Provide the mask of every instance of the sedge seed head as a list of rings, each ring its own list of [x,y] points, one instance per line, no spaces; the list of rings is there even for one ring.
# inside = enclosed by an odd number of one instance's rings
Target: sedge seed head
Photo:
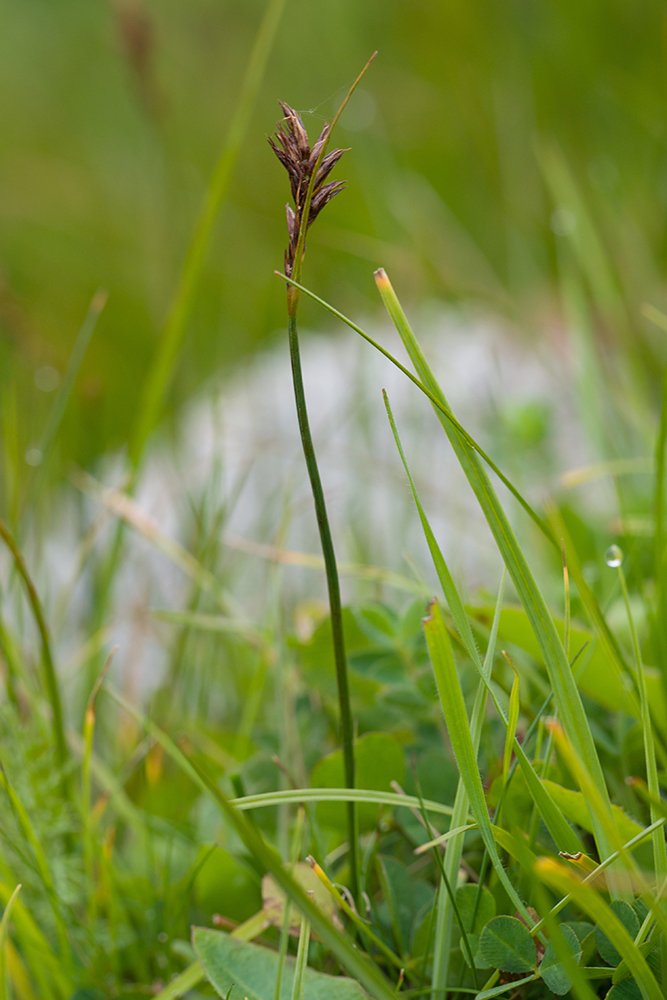
[[[288,235],[288,247],[285,253],[285,273],[291,277],[308,189],[319,157],[329,137],[330,125],[326,123],[318,138],[311,148],[307,132],[298,113],[283,101],[279,103],[285,117],[278,123],[275,135],[268,138],[269,144],[288,173],[294,205],[294,209],[288,204],[286,208]],[[334,149],[323,156],[315,177],[307,222],[309,228],[326,204],[346,186],[346,182],[326,180],[346,150]]]

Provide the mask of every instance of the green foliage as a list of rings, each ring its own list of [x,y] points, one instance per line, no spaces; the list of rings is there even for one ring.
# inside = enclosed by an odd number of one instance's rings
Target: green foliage
[[[357,769],[356,788],[392,791],[392,782],[403,784],[405,772],[404,752],[399,742],[388,734],[378,733],[367,733],[356,741],[355,753]],[[318,762],[311,772],[310,785],[314,788],[341,788],[345,787],[342,752],[337,751]],[[323,825],[344,829],[346,820],[343,806],[322,803],[317,806],[317,817]],[[377,809],[370,804],[359,808],[359,822],[361,831],[373,829],[377,822]]]
[[[226,998],[232,986],[250,1000],[273,1000],[278,960],[276,953],[253,944],[237,941],[227,935],[201,927],[193,928],[193,945],[209,980],[219,996]],[[305,976],[305,1000],[362,1000],[364,993],[356,982],[342,977],[332,977],[307,969]],[[291,996],[296,963],[290,958],[286,965],[281,996],[287,997]]]
[[[552,941],[548,941],[539,969],[540,975],[552,993],[561,996],[567,994],[572,987],[572,981],[559,957],[555,946]],[[564,924],[559,928],[562,936],[575,964],[581,959],[582,950],[577,935],[568,925]]]
[[[497,968],[509,973],[527,973],[536,967],[536,950],[535,943],[525,924],[515,918],[507,916],[498,916],[491,919],[484,927],[480,935],[479,948],[482,957],[488,967]]]
[[[115,2],[107,7],[63,1],[56,17],[42,4],[9,2],[1,42],[1,121],[0,498],[4,573],[0,585],[0,997],[9,1000],[176,1000],[183,996],[260,1000],[462,995],[660,1000],[667,988],[666,809],[661,797],[667,771],[667,565],[663,517],[667,400],[658,398],[665,345],[645,319],[664,329],[667,319],[650,302],[661,302],[664,257],[662,9],[650,2],[640,19],[630,5],[503,6],[484,0],[436,4],[335,1],[323,33],[316,5],[280,0],[220,5]],[[410,293],[465,298],[532,330],[556,323],[572,358],[571,390],[594,465],[565,476],[541,509],[535,473],[558,469],[550,438],[558,412],[543,401],[497,400],[477,442],[458,421],[384,270],[376,282],[415,374],[314,292],[307,295],[363,337],[406,374],[405,390],[435,412],[482,510],[505,572],[498,590],[464,593],[429,509],[449,520],[450,508],[413,474],[388,400],[397,474],[405,476],[427,546],[404,569],[401,527],[385,546],[393,565],[355,568],[342,618],[353,721],[341,735],[330,617],[311,608],[306,624],[290,562],[302,562],[309,599],[322,593],[318,557],[288,553],[291,507],[268,503],[259,520],[269,544],[250,555],[232,551],[226,521],[239,497],[217,472],[199,495],[184,482],[182,519],[173,538],[152,522],[143,498],[142,460],[153,455],[151,433],[220,362],[238,356],[278,324],[283,302],[271,273],[283,239],[277,220],[279,174],[263,144],[276,93],[325,117],[334,89],[378,46],[382,53],[340,125],[354,140],[350,192],[308,238],[314,283],[357,314],[373,286],[357,260],[387,258]],[[145,608],[132,609],[137,634],[120,633],[124,664],[101,673],[137,534],[160,553],[160,600],[173,593],[171,571],[188,579],[177,608],[152,608],[152,580]],[[87,494],[71,517],[79,542],[69,582],[48,582],[61,473],[72,457],[89,465],[118,444],[128,451],[112,475],[73,474]],[[348,790],[341,742],[356,759],[356,788]],[[43,462],[38,471],[21,457],[37,442]],[[602,502],[580,494],[594,481]],[[423,425],[426,450],[438,424]]]

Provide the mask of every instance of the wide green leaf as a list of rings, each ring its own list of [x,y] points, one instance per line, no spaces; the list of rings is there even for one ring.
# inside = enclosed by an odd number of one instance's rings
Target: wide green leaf
[[[462,921],[467,932],[481,932],[485,924],[496,915],[496,901],[490,890],[485,886],[480,886],[473,884],[466,884],[458,888],[456,895],[456,901]]]
[[[627,979],[622,982],[614,985],[606,996],[605,1000],[643,1000],[641,991],[638,985],[634,979]]]
[[[193,945],[210,983],[221,997],[226,997],[231,987],[235,986],[232,995],[253,1000],[274,1000],[275,983],[280,959],[278,952],[247,942],[238,941],[223,932],[195,926],[192,936]],[[365,994],[360,985],[352,979],[327,975],[307,968],[305,975],[305,1000],[364,1000]],[[285,962],[281,998],[291,997],[296,962],[289,956]]]
[[[611,903],[610,907],[625,929],[633,939],[637,936],[640,924],[636,914],[632,907],[626,901],[616,900]],[[595,926],[595,937],[597,949],[603,960],[615,968],[621,961],[621,956],[618,950],[611,942],[600,926]]]
[[[572,982],[557,954],[554,943],[549,940],[539,970],[540,974],[545,983],[552,992],[559,996],[565,995],[572,987]],[[575,962],[579,962],[582,952],[577,935],[568,925],[564,924],[560,926],[560,932]]]
[[[405,774],[405,762],[403,749],[398,740],[386,733],[366,733],[355,742],[355,757],[356,769],[355,784],[358,789],[392,792],[392,780],[403,785]],[[344,765],[342,751],[337,751],[321,759],[312,769],[310,783],[312,788],[341,788],[345,786]],[[341,802],[319,803],[316,816],[323,825],[345,830],[347,820],[346,808]],[[374,829],[378,819],[378,808],[376,804],[363,804],[358,809],[359,824],[362,831]]]
[[[578,660],[574,669],[579,689],[599,704],[611,711],[625,711],[639,719],[640,714],[638,699],[625,687],[621,673],[615,661],[610,661],[605,649],[592,632],[572,625],[570,631],[570,649],[573,656],[585,645],[589,644]],[[526,612],[522,607],[506,607],[502,609],[498,630],[498,638],[505,643],[511,643],[526,651],[537,663],[542,661],[541,648]],[[472,617],[485,626],[492,621],[493,607],[486,606],[468,608]],[[564,638],[564,620],[554,617],[553,624],[560,638]]]
[[[536,943],[523,922],[511,916],[498,916],[491,919],[482,930],[479,942],[479,951],[487,966],[511,973],[527,973],[534,969],[536,964]]]
[[[548,779],[541,779],[542,783],[547,789],[556,805],[570,819],[588,832],[593,833],[593,826],[584,796],[581,792],[566,788]],[[622,840],[626,842],[639,835],[643,829],[639,824],[628,816],[620,806],[612,805],[611,810],[614,823]]]

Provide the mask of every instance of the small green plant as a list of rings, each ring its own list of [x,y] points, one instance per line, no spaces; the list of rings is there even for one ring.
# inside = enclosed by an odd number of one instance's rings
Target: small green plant
[[[618,531],[561,495],[538,509],[457,419],[384,269],[375,272],[377,290],[407,354],[411,369],[301,282],[307,227],[343,185],[329,177],[344,151],[326,147],[342,108],[312,146],[300,116],[289,105],[272,146],[289,174],[295,206],[288,209],[287,289],[289,342],[299,425],[321,538],[330,611],[299,630],[273,569],[261,581],[268,598],[264,613],[238,606],[234,572],[218,546],[226,514],[214,487],[193,500],[187,545],[163,534],[132,497],[148,435],[167,386],[205,246],[282,4],[269,5],[236,131],[219,169],[138,421],[127,490],[104,488],[88,473],[75,474],[77,486],[118,519],[110,543],[84,546],[81,563],[95,562],[89,621],[104,626],[123,553],[119,530],[137,532],[185,575],[191,587],[186,608],[149,608],[170,654],[165,674],[146,709],[131,698],[113,673],[112,652],[100,668],[107,634],[96,627],[79,663],[84,679],[67,689],[50,624],[54,603],[42,598],[20,536],[0,520],[0,535],[9,559],[0,612],[0,656],[6,696],[0,705],[0,1000],[215,997],[255,1000],[384,1000],[404,996],[539,999],[550,996],[657,1000],[667,989],[667,851],[665,843],[667,768],[664,487],[667,405],[663,398],[651,472],[636,483],[635,465],[607,463],[621,499]],[[434,417],[429,436],[444,431],[478,502],[504,566],[496,594],[464,595],[432,524],[387,394],[379,399],[441,592],[417,578],[386,573],[373,579],[376,590],[345,607],[306,407],[297,324],[299,300],[306,293],[399,367]],[[61,396],[45,439],[51,448],[67,397]],[[547,164],[554,185],[566,183],[553,150]]]

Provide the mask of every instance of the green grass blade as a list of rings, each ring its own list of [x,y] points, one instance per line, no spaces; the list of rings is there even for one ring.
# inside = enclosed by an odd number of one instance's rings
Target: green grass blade
[[[618,565],[618,573],[630,630],[635,661],[635,680],[639,692],[648,790],[650,795],[656,799],[660,798],[660,791],[653,728],[640,645],[633,617],[627,585],[622,565]],[[653,845],[655,872],[660,885],[667,876],[667,848],[663,830],[656,830],[653,836]],[[660,817],[652,803],[650,809],[651,822],[655,822]]]
[[[306,916],[302,915],[301,919],[294,977],[292,987],[292,1000],[303,1000],[305,992],[305,974],[308,962],[308,948],[310,940],[310,926]]]
[[[68,976],[72,975],[73,967],[67,925],[63,915],[45,852],[36,834],[28,813],[13,788],[4,770],[0,768],[0,785],[6,793],[24,838],[32,848],[38,873],[49,900],[54,917],[60,952],[59,959],[62,967]]]
[[[62,1000],[69,1000],[73,987],[72,981],[65,975],[60,961],[30,912],[17,897],[13,909],[13,920],[16,936],[22,952],[40,992],[40,997],[44,1000],[52,1000],[56,996]],[[12,894],[8,885],[0,881],[0,898],[6,906]]]
[[[56,751],[56,760],[62,768],[69,758],[67,743],[65,738],[61,697],[51,647],[51,640],[39,597],[30,575],[24,558],[6,524],[0,518],[0,535],[13,556],[16,567],[25,585],[30,605],[40,635],[45,688],[46,695],[51,707],[53,732]]]
[[[395,1000],[395,994],[390,983],[375,965],[364,955],[342,934],[336,930],[285,868],[278,852],[265,842],[258,829],[227,799],[213,782],[193,763],[224,817],[229,820],[247,849],[261,866],[270,872],[278,884],[306,918],[324,943],[335,955],[348,974],[359,981],[366,991],[377,1000]]]
[[[582,844],[556,806],[548,792],[540,781],[516,736],[516,724],[507,718],[489,681],[493,657],[493,646],[487,670],[482,664],[466,611],[441,550],[433,533],[410,471],[402,446],[387,394],[383,391],[384,400],[393,434],[420,518],[437,573],[456,626],[467,652],[476,668],[482,683],[490,696],[507,732],[507,746],[515,752],[518,763],[524,773],[529,791],[556,844],[563,850],[573,853],[582,849]],[[495,622],[496,633],[499,624]]]
[[[511,759],[514,743],[516,739],[516,731],[519,717],[520,701],[519,674],[512,664],[514,671],[514,678],[510,696],[508,722],[503,758],[503,782],[507,783],[509,772]]]
[[[205,979],[205,974],[198,960],[189,966],[156,995],[153,1000],[178,1000],[197,986]]]
[[[546,604],[495,491],[477,455],[463,436],[443,417],[441,422],[481,507],[535,633],[544,659],[559,715],[573,744],[599,788],[605,811],[610,815],[610,802],[595,744],[575,681],[562,644]],[[449,406],[415,338],[386,274],[382,271],[376,273],[377,284],[386,307],[400,335],[421,380],[440,400],[445,408]],[[601,819],[590,813],[601,858],[611,852]]]
[[[33,495],[37,495],[46,468],[69,400],[91,338],[107,299],[107,293],[100,289],[94,295],[83,323],[76,338],[65,372],[63,380],[49,413],[40,443],[41,459],[35,479],[35,485],[31,491]]]
[[[487,851],[500,881],[510,900],[530,927],[534,922],[509,879],[501,861],[494,838],[472,740],[462,692],[454,660],[450,639],[438,602],[431,603],[431,614],[424,622],[425,633],[435,677],[450,739],[461,777],[464,781],[472,812],[477,823]]]
[[[458,421],[447,405],[443,404],[442,399],[414,375],[396,358],[356,324],[314,293],[293,279],[275,270],[276,275],[289,283],[318,303],[357,333],[395,366],[424,393],[438,411],[463,437],[500,479],[549,541],[556,547],[558,543],[549,526],[534,510],[508,478],[503,473],[479,444]]]
[[[663,994],[644,957],[623,925],[610,907],[594,889],[580,880],[577,876],[563,865],[552,859],[540,858],[535,866],[535,872],[542,881],[556,891],[568,894],[592,919],[601,929],[626,962],[632,974],[649,1000],[662,1000]]]
[[[0,1000],[7,1000],[7,971],[6,948],[9,926],[9,921],[14,904],[22,886],[19,882],[13,891],[5,907],[0,924]]]
[[[465,648],[473,662],[481,664],[479,653],[468,616],[453,579],[451,573],[433,532],[418,492],[407,461],[386,390],[383,390],[383,397],[394,440],[404,468],[436,572],[456,627]]]
[[[286,0],[268,0],[247,66],[238,103],[221,153],[211,178],[186,256],[176,294],[153,363],[146,380],[130,445],[129,456],[134,469],[138,466],[145,443],[159,417],[161,409],[185,335],[187,321],[189,317],[215,223],[227,195],[234,168],[245,136]]]
[[[655,452],[654,516],[655,520],[654,535],[654,577],[656,585],[656,601],[659,623],[667,621],[667,595],[665,557],[665,481],[667,442],[667,365],[663,371],[660,420]],[[667,662],[667,639],[663,628],[657,627],[657,631],[659,647],[658,654],[661,658],[664,673],[664,666]]]

